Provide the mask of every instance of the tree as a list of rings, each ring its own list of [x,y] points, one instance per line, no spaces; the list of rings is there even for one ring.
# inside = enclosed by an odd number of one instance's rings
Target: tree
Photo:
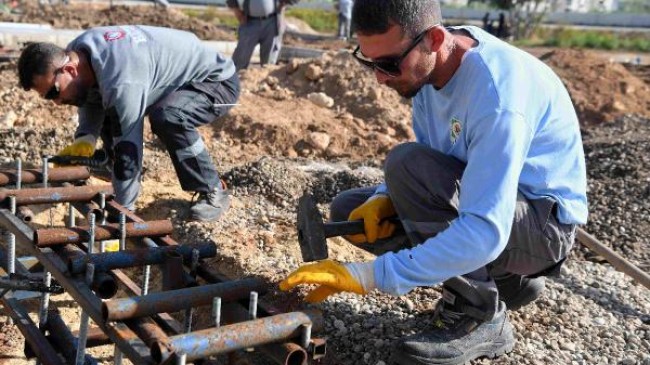
[[[491,4],[500,9],[508,12],[508,23],[507,29],[510,36],[516,40],[521,39],[529,38],[543,20],[547,13],[555,9],[559,0],[490,0]]]

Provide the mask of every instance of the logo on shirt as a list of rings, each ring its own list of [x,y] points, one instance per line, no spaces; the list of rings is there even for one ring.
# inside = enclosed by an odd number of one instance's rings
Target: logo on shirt
[[[126,33],[124,31],[120,30],[111,30],[113,31],[108,31],[104,33],[103,38],[108,42],[119,40],[125,37]]]
[[[462,130],[462,123],[458,118],[454,117],[450,120],[450,139],[453,145],[456,141],[459,135],[461,134]]]

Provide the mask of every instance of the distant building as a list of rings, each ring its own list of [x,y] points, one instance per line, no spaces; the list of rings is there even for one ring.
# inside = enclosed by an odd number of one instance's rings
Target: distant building
[[[619,0],[559,0],[557,6],[557,11],[574,12],[608,12],[617,11],[619,8]]]

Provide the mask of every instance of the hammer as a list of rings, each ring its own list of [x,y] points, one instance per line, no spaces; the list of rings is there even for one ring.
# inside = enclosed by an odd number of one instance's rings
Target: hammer
[[[311,194],[305,194],[299,199],[298,206],[298,216],[297,223],[298,233],[298,239],[301,250],[302,257],[304,262],[308,262],[326,259],[328,255],[326,239],[330,237],[348,235],[361,234],[365,232],[364,224],[364,220],[332,222],[324,223],[321,215]],[[392,222],[397,223],[400,221],[396,218],[388,218]]]

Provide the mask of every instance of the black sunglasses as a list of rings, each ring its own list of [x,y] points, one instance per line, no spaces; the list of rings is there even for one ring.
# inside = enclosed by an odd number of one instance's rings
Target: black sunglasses
[[[356,47],[352,54],[355,59],[363,65],[374,70],[377,70],[391,77],[397,77],[401,75],[401,70],[400,66],[403,61],[408,55],[419,43],[425,36],[427,32],[439,24],[435,24],[417,35],[409,46],[400,56],[394,57],[384,57],[373,61],[365,57],[360,51],[360,46]]]
[[[50,88],[44,96],[44,99],[49,100],[53,100],[58,99],[58,98],[60,94],[60,86],[57,80],[58,76],[61,72],[60,69],[54,72],[54,83],[52,87]]]

